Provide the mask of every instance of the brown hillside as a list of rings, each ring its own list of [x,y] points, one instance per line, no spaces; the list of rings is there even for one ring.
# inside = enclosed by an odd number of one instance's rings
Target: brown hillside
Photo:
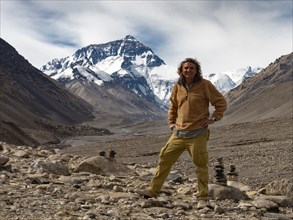
[[[91,82],[87,82],[75,80],[70,82],[65,85],[72,93],[83,99],[89,103],[93,106],[96,114],[95,115],[97,120],[104,120],[100,116],[105,114],[111,117],[122,117],[126,119],[139,119],[164,118],[166,112],[153,103],[145,99],[138,96],[132,92],[118,84],[112,83],[106,83],[102,86],[98,86]]]
[[[227,97],[229,106],[226,116],[222,123],[232,123],[252,121],[274,117],[281,117],[288,116],[292,118],[293,107],[292,102],[292,96],[293,92],[292,88],[293,70],[293,53],[278,58],[275,62],[271,64],[261,72],[254,77],[250,78],[228,93]]]
[[[15,49],[2,39],[0,39],[0,76],[1,80],[0,91],[0,107],[1,124],[0,137],[2,141],[7,141],[11,143],[22,144],[30,144],[38,141],[27,133],[25,129],[48,131],[45,126],[45,122],[59,124],[57,123],[70,125],[79,123],[85,121],[91,120],[93,117],[91,113],[92,107],[83,100],[73,95],[55,81],[51,79],[34,67],[18,53]]]

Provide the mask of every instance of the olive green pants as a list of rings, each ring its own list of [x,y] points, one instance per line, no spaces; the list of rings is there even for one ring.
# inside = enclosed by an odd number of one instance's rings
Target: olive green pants
[[[210,130],[208,128],[204,133],[197,136],[193,138],[180,138],[173,134],[172,135],[165,146],[160,151],[160,156],[158,164],[156,173],[153,178],[150,184],[148,189],[150,193],[154,196],[158,195],[171,169],[172,166],[177,160],[184,151],[187,150],[191,157],[196,169],[195,173],[197,178],[198,188],[198,192],[197,196],[199,200],[203,200],[207,199],[208,195],[208,180],[209,176],[208,172],[208,159],[207,144],[209,137]]]

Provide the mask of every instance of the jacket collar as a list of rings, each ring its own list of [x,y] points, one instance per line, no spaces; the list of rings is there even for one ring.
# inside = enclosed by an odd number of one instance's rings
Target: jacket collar
[[[181,86],[185,86],[183,87],[187,88],[185,82],[184,83],[184,78],[182,77],[180,77],[178,81],[178,84]],[[197,82],[200,82],[202,79],[202,77],[195,77],[192,83],[193,84]]]

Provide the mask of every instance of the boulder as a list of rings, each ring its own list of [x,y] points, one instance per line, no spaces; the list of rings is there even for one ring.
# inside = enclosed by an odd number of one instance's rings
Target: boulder
[[[93,156],[95,157],[91,157],[84,160],[79,164],[75,170],[75,172],[87,172],[95,174],[116,174],[121,175],[128,174],[132,172],[127,166],[120,163],[114,160],[101,156]]]
[[[213,198],[214,199],[219,199],[223,200],[226,199],[230,199],[238,201],[243,200],[247,200],[248,198],[248,196],[242,191],[232,186],[225,186],[214,184],[209,184],[209,196]]]
[[[277,204],[281,207],[293,207],[293,202],[289,197],[285,196],[281,196],[267,195],[262,195],[260,194],[259,196],[254,199],[261,199],[271,201]]]
[[[254,199],[256,200],[252,201],[252,206],[253,204],[256,208],[261,209],[265,209],[270,212],[274,212],[278,213],[279,212],[279,208],[277,204],[274,202],[268,200],[262,199],[258,198],[260,199]]]
[[[70,175],[70,173],[67,167],[65,167],[62,163],[58,162],[44,161],[37,160],[32,164],[32,168],[38,170],[40,170],[42,172],[50,173],[58,175],[62,175],[66,176]]]
[[[276,180],[268,184],[265,188],[265,194],[268,195],[281,195],[288,196],[292,201],[293,199],[293,178],[289,178],[291,179],[284,179]]]

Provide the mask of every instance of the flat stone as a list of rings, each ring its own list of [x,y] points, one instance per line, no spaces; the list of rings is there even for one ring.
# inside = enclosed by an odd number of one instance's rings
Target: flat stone
[[[267,195],[284,195],[290,197],[293,201],[293,178],[289,178],[291,179],[284,179],[276,180],[270,183],[265,187],[266,191],[265,191]]]
[[[44,172],[50,173],[54,174],[67,176],[71,174],[70,173],[67,167],[66,167],[62,164],[58,162],[42,161],[36,161],[32,164],[32,168],[43,171]]]
[[[293,202],[289,197],[285,196],[281,196],[267,195],[260,195],[254,199],[262,199],[271,201],[277,204],[281,207],[293,207]]]
[[[274,202],[268,200],[262,199],[257,199],[253,201],[252,202],[252,203],[256,208],[261,209],[263,208],[270,212],[279,212],[279,208],[277,204]]]
[[[251,191],[251,187],[244,184],[238,181],[227,181],[227,185],[230,186],[232,186],[242,191],[248,192],[246,191]]]

